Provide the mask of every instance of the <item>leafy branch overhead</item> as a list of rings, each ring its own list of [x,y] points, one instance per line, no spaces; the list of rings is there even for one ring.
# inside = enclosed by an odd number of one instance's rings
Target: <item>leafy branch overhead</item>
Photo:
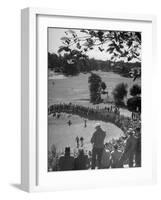
[[[64,52],[69,54],[71,58],[76,59],[78,59],[83,58],[86,53],[91,50],[98,50],[101,52],[107,52],[110,56],[111,61],[116,61],[124,59],[129,62],[135,59],[135,60],[140,62],[141,60],[141,33],[139,32],[132,32],[116,31],[94,30],[83,29],[79,31],[75,31],[71,29],[65,32],[65,36],[61,38],[62,44],[63,45],[59,47],[58,53]]]

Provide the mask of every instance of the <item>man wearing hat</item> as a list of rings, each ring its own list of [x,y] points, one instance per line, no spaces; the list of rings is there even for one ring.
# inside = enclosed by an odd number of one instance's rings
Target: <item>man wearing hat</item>
[[[96,161],[98,162],[98,166],[99,170],[101,167],[101,163],[102,155],[104,147],[104,140],[106,136],[106,132],[102,130],[100,123],[96,123],[95,127],[96,131],[93,134],[91,140],[92,146],[93,144],[92,155],[92,169],[95,169],[96,165]]]

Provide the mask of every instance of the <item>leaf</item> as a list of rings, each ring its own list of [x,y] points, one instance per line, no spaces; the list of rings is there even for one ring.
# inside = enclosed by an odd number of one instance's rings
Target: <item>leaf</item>
[[[58,53],[62,53],[60,52],[65,51],[68,52],[72,50],[67,47],[63,46],[62,46],[60,47],[59,48]]]
[[[137,32],[135,33],[139,40],[141,41],[141,33],[139,32]]]
[[[69,38],[64,36],[64,37],[59,38],[62,40],[69,40]]]
[[[102,42],[103,41],[103,37],[104,33],[103,31],[98,31],[97,35],[98,35],[99,40]]]
[[[65,40],[65,41],[68,45],[70,42],[70,40]]]
[[[105,50],[100,47],[97,48],[102,52],[103,51]]]
[[[88,30],[83,29],[81,30],[79,31],[81,32],[89,34],[87,33],[89,33]]]
[[[81,45],[85,46],[88,46],[88,42],[85,42]]]
[[[124,48],[124,46],[120,44],[119,45],[120,48]]]
[[[71,29],[69,29],[68,32],[72,34],[76,34],[74,33],[76,32]]]
[[[130,40],[127,42],[128,47],[130,48],[132,46],[133,42],[134,41]]]
[[[111,54],[114,50],[116,48],[112,47],[110,49],[109,47],[106,51],[110,53]]]
[[[73,33],[74,34],[72,34],[75,39],[77,35]]]
[[[129,56],[127,59],[129,61],[133,60],[131,59],[133,58]]]

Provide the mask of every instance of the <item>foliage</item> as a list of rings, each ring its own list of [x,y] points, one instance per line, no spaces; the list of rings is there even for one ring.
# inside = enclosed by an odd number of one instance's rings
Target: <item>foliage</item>
[[[75,54],[71,56],[72,55],[66,54],[62,55],[58,55],[54,53],[48,53],[48,68],[57,72],[63,73],[65,75],[76,75],[81,72],[89,72],[99,70],[104,71],[108,71],[106,72],[112,71],[126,77],[131,77],[130,74],[131,70],[136,68],[140,68],[141,67],[139,62],[133,63],[126,63],[122,61],[117,62],[113,62],[108,60],[107,61],[97,60],[93,58],[89,59],[87,55],[83,58],[78,58]]]
[[[104,91],[105,90],[107,86],[106,86],[105,82],[104,83],[102,80],[101,87],[103,90]]]
[[[127,106],[128,110],[132,111],[133,112],[141,112],[141,97],[135,96],[136,97],[129,98],[127,101]]]
[[[141,94],[141,86],[140,86],[136,84],[134,85],[130,88],[130,95],[132,96],[136,96]]]
[[[141,59],[141,32],[113,31],[97,30],[83,29],[78,32],[79,31],[74,31],[73,29],[69,29],[69,30],[65,32],[66,36],[61,38],[63,44],[59,49],[58,53],[60,53],[64,51],[69,53],[74,49],[78,51],[79,51],[82,56],[87,52],[90,50],[97,49],[101,52],[106,52],[111,55],[111,60],[116,61],[123,59],[121,58],[126,58],[127,62],[132,61],[130,60],[137,59],[139,62]]]
[[[121,83],[117,85],[116,86],[113,91],[112,93],[114,98],[115,104],[118,106],[123,106],[124,104],[124,99],[127,95],[127,84],[123,83]]]
[[[102,81],[100,76],[94,73],[91,73],[91,74],[88,79],[90,94],[90,102],[96,104],[101,102],[101,85]]]

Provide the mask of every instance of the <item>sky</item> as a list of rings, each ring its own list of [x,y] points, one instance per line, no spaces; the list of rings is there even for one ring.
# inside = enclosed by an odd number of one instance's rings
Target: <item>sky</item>
[[[48,51],[51,53],[57,53],[58,50],[61,45],[62,47],[62,43],[61,38],[66,36],[65,31],[69,30],[70,29],[56,28],[48,28]],[[97,49],[95,47],[94,50],[91,50],[87,52],[87,56],[88,54],[89,58],[93,58],[103,60],[108,60],[110,57],[110,55],[106,52],[105,51],[101,52]],[[71,29],[74,30],[80,37],[83,36],[85,35],[78,30]]]

